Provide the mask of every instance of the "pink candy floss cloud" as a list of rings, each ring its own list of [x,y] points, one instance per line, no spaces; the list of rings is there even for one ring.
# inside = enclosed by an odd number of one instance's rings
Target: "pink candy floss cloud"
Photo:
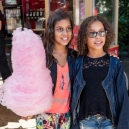
[[[0,103],[4,106],[11,110],[18,115],[26,117],[27,116],[39,114],[44,112],[50,108],[52,101],[52,86],[53,88],[52,80],[50,74],[50,72],[48,68],[46,68],[46,59],[45,52],[41,38],[37,35],[31,30],[24,28],[24,31],[21,30],[21,28],[17,28],[13,33],[12,44],[12,62],[13,72],[11,76],[7,78],[5,82],[0,89]]]

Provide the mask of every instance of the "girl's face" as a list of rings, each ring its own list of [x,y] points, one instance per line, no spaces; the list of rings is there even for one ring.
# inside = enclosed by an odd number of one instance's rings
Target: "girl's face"
[[[106,30],[105,30],[103,25],[100,21],[96,21],[92,23],[89,27],[87,33],[87,43],[86,41],[88,48],[89,52],[91,50],[103,50],[103,47],[105,43],[106,37]]]
[[[54,41],[55,45],[62,45],[66,46],[70,41],[72,37],[72,28],[70,22],[70,20],[68,19],[64,19],[62,20],[61,20],[57,22],[56,23],[54,29],[54,39],[55,37]]]

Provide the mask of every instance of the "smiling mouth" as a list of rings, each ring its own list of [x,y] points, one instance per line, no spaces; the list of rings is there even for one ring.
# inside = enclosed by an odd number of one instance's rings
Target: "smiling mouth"
[[[62,38],[63,41],[68,41],[68,38]]]
[[[103,43],[101,42],[96,42],[93,44],[97,44],[98,45]]]

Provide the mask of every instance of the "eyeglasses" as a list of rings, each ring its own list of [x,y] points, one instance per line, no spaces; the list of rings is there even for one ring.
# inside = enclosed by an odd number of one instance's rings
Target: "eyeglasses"
[[[94,32],[90,31],[87,33],[89,38],[93,38],[97,37],[98,34],[100,37],[105,37],[107,33],[107,31],[105,30],[101,30],[103,31]]]
[[[55,32],[56,31],[60,33],[64,33],[64,31],[68,33],[68,32],[72,32],[72,28],[70,27],[66,27],[68,28],[64,29],[60,27],[59,28],[55,28]]]

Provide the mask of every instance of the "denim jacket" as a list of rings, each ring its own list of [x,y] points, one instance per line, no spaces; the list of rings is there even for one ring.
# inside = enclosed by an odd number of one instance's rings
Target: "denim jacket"
[[[108,73],[106,77],[102,82],[102,85],[106,93],[107,97],[109,101],[111,113],[112,115],[112,120],[113,124],[116,128],[117,129],[129,129],[129,100],[127,91],[126,86],[125,78],[121,62],[116,58],[112,57],[110,57],[110,62],[109,69]],[[79,128],[77,119],[79,111],[79,101],[80,95],[83,89],[86,84],[85,80],[83,78],[82,69],[83,61],[83,57],[80,57],[76,59],[74,72],[75,77],[74,80],[72,98],[71,107],[73,123],[74,129],[77,127],[78,128]]]
[[[68,49],[68,53],[67,58],[69,70],[69,74],[71,85],[72,87],[73,83],[73,69],[76,57],[77,57],[77,52],[72,49]],[[52,72],[49,74],[51,74],[53,85],[54,83],[53,89],[52,93],[53,91],[53,95],[55,90],[57,78],[57,62],[53,61],[53,62],[50,68],[48,69]],[[46,56],[46,63],[48,59],[47,58]]]

